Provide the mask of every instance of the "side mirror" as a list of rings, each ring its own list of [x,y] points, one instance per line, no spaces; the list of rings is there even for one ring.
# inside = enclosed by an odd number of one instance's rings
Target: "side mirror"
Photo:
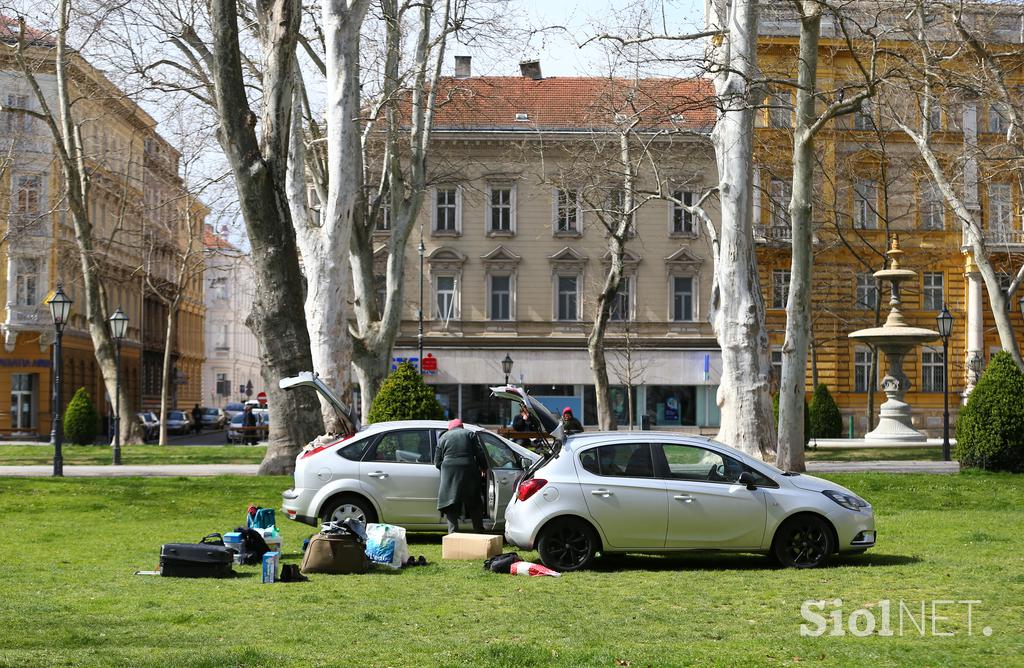
[[[737,483],[745,485],[748,490],[753,490],[757,489],[756,481],[753,475],[749,471],[745,471],[740,474]]]

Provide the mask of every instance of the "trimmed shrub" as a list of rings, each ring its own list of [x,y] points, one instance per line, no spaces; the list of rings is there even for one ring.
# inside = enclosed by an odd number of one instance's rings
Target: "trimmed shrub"
[[[956,445],[952,455],[963,466],[997,471],[1024,472],[1024,377],[1009,354],[1003,351],[993,355],[978,383],[970,395],[966,406],[961,410],[956,427]]]
[[[93,445],[98,431],[98,421],[99,417],[88,392],[84,387],[80,387],[74,394],[65,411],[63,422],[64,435],[69,443],[85,445]]]
[[[822,383],[815,388],[810,405],[810,434],[812,438],[841,438],[843,431],[843,420],[842,415],[836,403],[830,393],[826,385]]]
[[[811,430],[810,423],[810,413],[808,405],[805,398],[804,405],[804,430],[804,445],[806,446],[810,439]],[[774,424],[777,432],[778,431],[779,415],[779,409],[780,399],[779,394],[774,394],[772,400],[773,408]]]
[[[372,403],[367,422],[372,423],[397,420],[426,419],[444,419],[444,410],[436,398],[433,389],[423,383],[422,377],[410,363],[404,362],[398,366],[397,370],[386,378]]]

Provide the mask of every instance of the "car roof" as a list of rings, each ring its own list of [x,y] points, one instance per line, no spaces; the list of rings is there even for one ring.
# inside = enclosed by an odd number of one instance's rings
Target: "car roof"
[[[429,429],[448,430],[448,421],[440,420],[401,420],[374,423],[366,426],[355,435],[359,437],[368,436],[387,431],[401,429]],[[468,423],[463,423],[463,427],[471,431],[486,431],[500,439],[508,445],[521,456],[524,456],[534,461],[539,459],[539,455],[483,427]]]

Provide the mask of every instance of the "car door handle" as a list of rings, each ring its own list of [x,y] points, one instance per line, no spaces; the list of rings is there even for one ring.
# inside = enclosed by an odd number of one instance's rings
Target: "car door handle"
[[[685,494],[680,495],[674,495],[674,499],[682,501],[686,503],[691,503],[694,498],[692,495]]]
[[[599,496],[606,498],[612,496],[613,494],[611,491],[603,489],[598,489],[590,491],[592,495]]]
[[[385,472],[379,471],[375,471],[377,472],[373,472],[366,474],[370,477],[380,479],[388,478],[389,474]]]

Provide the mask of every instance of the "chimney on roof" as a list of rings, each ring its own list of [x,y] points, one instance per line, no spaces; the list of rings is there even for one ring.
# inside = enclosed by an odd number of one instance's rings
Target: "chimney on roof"
[[[470,78],[471,76],[471,56],[461,56],[457,55],[455,58],[455,78],[461,79]]]
[[[522,77],[537,80],[543,79],[539,60],[524,60],[519,64]]]

